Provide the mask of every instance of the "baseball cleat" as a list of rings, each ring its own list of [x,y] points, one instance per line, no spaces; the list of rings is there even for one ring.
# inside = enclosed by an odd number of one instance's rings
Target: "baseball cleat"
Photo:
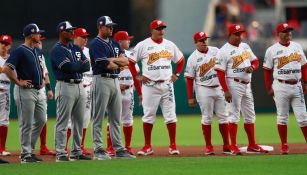
[[[236,146],[231,146],[231,155],[242,155],[242,154],[239,148],[237,147],[239,146],[234,145]]]
[[[289,153],[289,148],[287,144],[283,144],[281,148],[281,154],[286,155]]]
[[[175,144],[171,144],[173,145],[170,145],[169,150],[169,154],[172,155],[179,155],[180,153]]]
[[[65,162],[69,161],[68,157],[65,155],[59,155],[61,156],[56,156],[56,162]]]
[[[246,153],[251,154],[267,153],[268,153],[268,151],[264,149],[260,146],[256,144],[255,145],[249,146],[248,145]]]
[[[69,160],[72,161],[87,160],[91,160],[91,157],[89,157],[85,155],[81,154],[82,155],[70,155]]]
[[[126,147],[127,152],[131,155],[135,155],[134,154],[131,148],[130,147]]]
[[[223,154],[231,154],[231,152],[230,145],[224,145],[223,148]]]
[[[34,156],[28,155],[22,155],[21,157],[20,155],[21,162],[22,164],[27,163],[37,163],[37,161],[32,157]]]
[[[129,154],[129,153],[126,149],[123,149],[116,151],[115,158],[120,159],[135,159],[136,157],[136,156]]]
[[[207,155],[214,155],[214,151],[213,146],[207,146],[206,145],[204,154]]]
[[[0,154],[0,155],[5,156],[10,156],[12,154],[10,152],[3,150]]]
[[[0,164],[8,164],[9,162],[0,158]]]
[[[153,150],[151,146],[149,145],[145,145],[141,150],[136,153],[139,155],[144,155],[142,156],[152,155],[154,151]]]
[[[106,150],[106,153],[110,156],[115,156],[115,151],[111,145],[110,148],[109,146]]]
[[[54,155],[55,156],[56,155],[56,151],[51,151],[45,146],[43,147],[41,147],[40,151],[40,155]]]
[[[84,155],[91,155],[91,152],[85,149],[86,148],[81,148],[83,156]]]
[[[111,158],[108,153],[104,150],[103,149],[99,149],[95,151],[94,150],[94,155],[93,159],[96,160],[111,160]]]
[[[35,162],[42,162],[43,160],[35,155],[36,154],[31,154],[31,157],[35,160],[37,161]]]

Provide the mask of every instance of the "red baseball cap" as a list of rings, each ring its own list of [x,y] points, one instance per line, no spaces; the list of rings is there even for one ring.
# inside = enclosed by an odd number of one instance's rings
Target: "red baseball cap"
[[[211,38],[207,36],[205,32],[196,32],[194,35],[194,41],[195,43],[200,40],[208,38]]]
[[[79,37],[85,37],[90,35],[91,34],[87,33],[86,29],[82,28],[78,28],[74,30],[74,38]]]
[[[163,21],[159,20],[155,20],[153,21],[152,21],[150,25],[150,29],[154,29],[162,27],[166,28],[167,27],[165,23]]]
[[[282,32],[288,30],[290,31],[293,30],[293,27],[290,26],[286,23],[281,23],[277,25],[276,30],[277,33]]]
[[[240,32],[245,32],[245,29],[243,25],[239,24],[233,24],[229,26],[228,31],[228,35],[234,34]]]
[[[0,41],[1,43],[5,43],[12,44],[12,40],[13,41],[11,36],[7,35],[1,35],[0,37]]]
[[[118,41],[123,40],[129,40],[133,38],[133,36],[129,36],[128,32],[124,31],[119,31],[115,33],[113,39],[114,37],[114,40],[118,42]]]

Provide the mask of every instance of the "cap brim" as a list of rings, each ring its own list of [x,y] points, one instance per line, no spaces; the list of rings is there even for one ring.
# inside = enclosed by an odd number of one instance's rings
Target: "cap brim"
[[[294,28],[292,27],[287,27],[287,28],[279,32],[290,31],[294,30]]]
[[[104,26],[114,26],[118,24],[116,23],[110,23],[106,25]]]
[[[65,29],[66,30],[74,30],[78,28],[76,27],[72,27]]]
[[[40,31],[36,32],[40,34],[45,32],[45,30],[38,30]]]
[[[135,37],[133,36],[130,36],[128,37],[130,41],[132,39]]]

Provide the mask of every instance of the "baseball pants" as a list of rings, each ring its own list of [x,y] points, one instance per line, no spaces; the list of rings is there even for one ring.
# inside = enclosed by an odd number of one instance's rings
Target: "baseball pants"
[[[0,91],[0,126],[7,126],[9,125],[9,121],[10,105],[10,90],[8,89],[9,90]]]
[[[129,87],[131,88],[124,90],[121,95],[122,95],[122,111],[121,120],[123,124],[123,126],[128,127],[133,125],[133,116],[134,100],[133,87]]]

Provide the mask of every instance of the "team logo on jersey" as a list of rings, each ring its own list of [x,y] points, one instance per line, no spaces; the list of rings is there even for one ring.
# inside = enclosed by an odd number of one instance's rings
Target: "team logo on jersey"
[[[75,54],[77,58],[78,62],[81,58],[81,52],[75,52]]]
[[[286,65],[287,64],[291,62],[295,62],[293,61],[299,62],[301,61],[301,57],[300,54],[296,53],[292,53],[288,56],[286,56],[278,58],[278,62],[277,67],[279,69]]]
[[[251,56],[250,52],[246,51],[245,50],[242,54],[234,57],[232,57],[233,61],[232,69],[235,69],[236,68],[242,63],[246,60],[251,57]]]
[[[278,50],[276,54],[279,55],[283,53],[283,50],[280,50],[279,52]]]
[[[173,57],[171,53],[166,50],[162,50],[161,52],[157,53],[156,52],[154,53],[149,54],[149,58],[147,63],[148,65],[152,64],[158,60],[162,58],[164,58],[169,59],[169,60]]]
[[[201,57],[197,59],[197,62],[200,62],[204,59]]]
[[[209,63],[203,64],[199,67],[199,76],[201,77],[203,76],[210,70],[215,66],[216,62],[216,58],[215,57],[209,60],[211,61],[207,62]]]
[[[115,54],[116,52],[116,57],[120,56],[119,55],[119,48],[115,47],[117,48],[114,48]]]
[[[232,51],[231,51],[230,55],[232,55],[236,53],[236,51],[234,50]]]
[[[153,50],[154,48],[154,46],[151,46],[146,49],[148,50]]]

